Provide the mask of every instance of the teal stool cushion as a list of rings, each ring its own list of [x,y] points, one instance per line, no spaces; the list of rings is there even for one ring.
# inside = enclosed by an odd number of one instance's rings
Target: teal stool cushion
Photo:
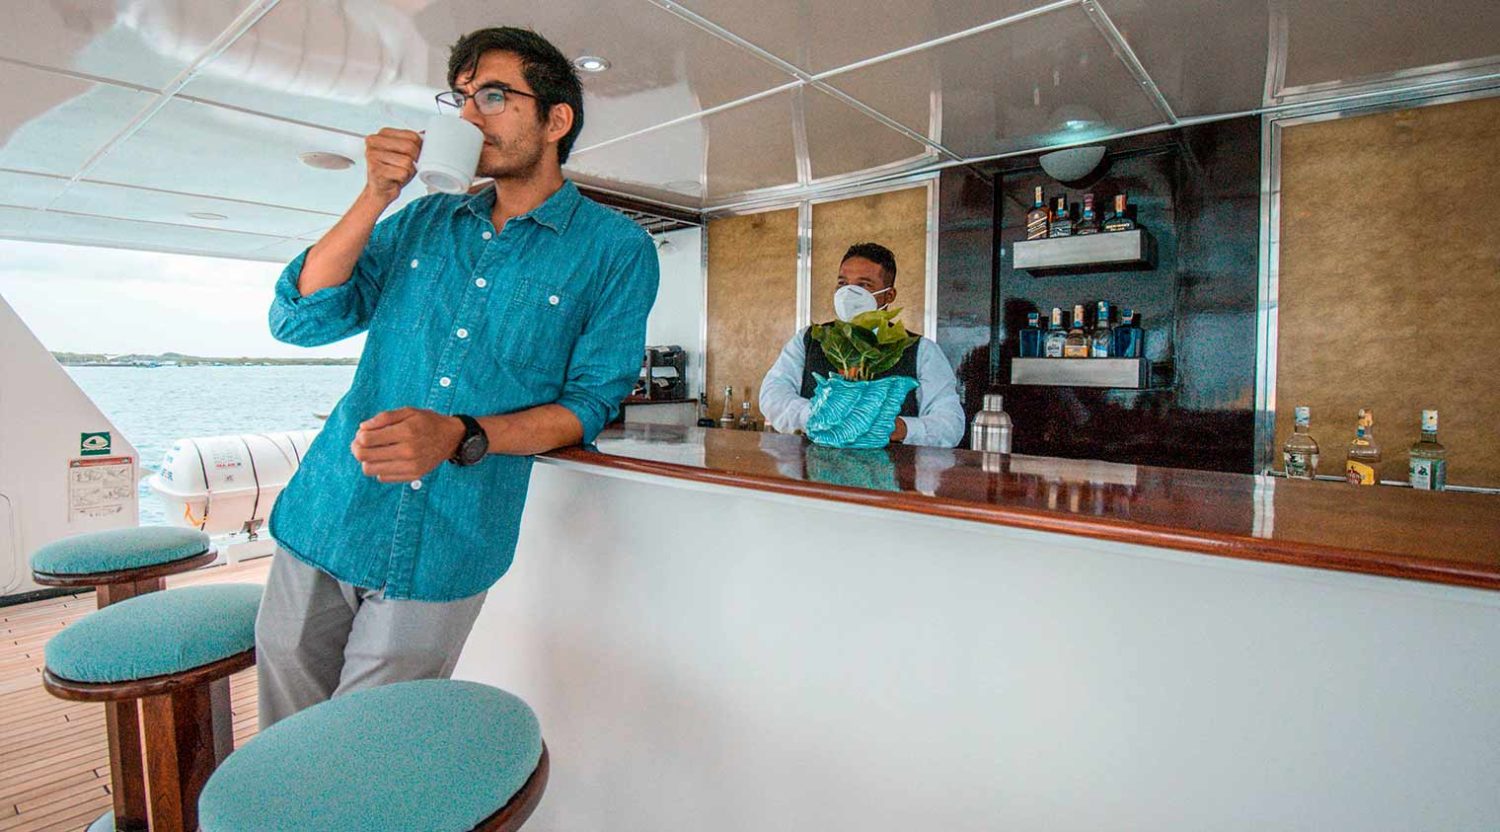
[[[168,563],[202,553],[210,548],[209,536],[198,529],[162,526],[148,526],[77,535],[43,546],[32,555],[31,566],[34,572],[59,575],[74,575],[142,568]]]
[[[508,803],[532,774],[541,758],[542,738],[536,716],[523,701],[509,693],[479,683],[445,680],[422,680],[388,685],[335,698],[278,722],[228,757],[205,785],[198,807],[201,832],[271,832],[408,830],[467,832]]]
[[[46,667],[57,676],[77,682],[100,683],[131,681],[184,671],[223,659],[253,647],[256,617],[263,588],[256,584],[220,584],[188,587],[138,596],[103,608],[66,627],[49,641],[45,648]]]

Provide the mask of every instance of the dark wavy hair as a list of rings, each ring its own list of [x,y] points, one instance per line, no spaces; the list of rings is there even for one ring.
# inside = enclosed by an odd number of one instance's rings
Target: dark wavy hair
[[[483,54],[492,51],[504,51],[516,55],[521,61],[525,80],[537,97],[539,118],[545,123],[552,107],[558,104],[569,104],[574,114],[572,129],[558,141],[559,164],[566,162],[584,122],[583,96],[581,82],[570,60],[550,42],[532,30],[515,27],[493,27],[474,31],[461,37],[451,48],[447,73],[448,86],[452,89],[459,74],[472,73]]]
[[[873,242],[863,242],[851,246],[846,252],[841,260],[841,264],[851,258],[858,257],[869,260],[880,266],[887,286],[894,286],[897,274],[897,267],[894,255],[891,250],[884,246]]]

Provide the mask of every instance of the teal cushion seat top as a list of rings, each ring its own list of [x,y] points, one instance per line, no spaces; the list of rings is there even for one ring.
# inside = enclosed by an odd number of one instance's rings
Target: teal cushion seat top
[[[150,567],[188,558],[206,551],[210,548],[209,536],[199,529],[167,526],[146,526],[82,534],[56,541],[40,548],[32,555],[31,566],[34,572],[55,575],[79,575]]]
[[[509,693],[478,683],[448,680],[423,680],[391,684],[334,698],[274,724],[227,758],[204,787],[198,806],[201,832],[365,832],[369,830],[409,830],[467,832],[505,806],[533,774],[542,754],[542,737],[536,716],[523,701]]]
[[[254,627],[263,587],[256,584],[219,584],[179,588],[142,595],[105,607],[64,628],[46,644],[45,665],[56,676],[80,683],[107,683],[132,681],[185,671],[232,656],[254,647]]]

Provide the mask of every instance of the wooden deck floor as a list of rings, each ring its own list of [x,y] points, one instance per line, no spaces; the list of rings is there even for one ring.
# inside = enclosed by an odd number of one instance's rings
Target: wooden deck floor
[[[46,693],[41,684],[44,644],[54,633],[96,608],[93,591],[0,609],[0,832],[83,829],[110,806],[108,758],[102,704],[60,701]],[[236,748],[255,733],[257,695],[254,668],[230,677]],[[264,583],[271,558],[263,558],[231,566],[212,567],[168,579],[169,588],[199,583],[236,582]]]

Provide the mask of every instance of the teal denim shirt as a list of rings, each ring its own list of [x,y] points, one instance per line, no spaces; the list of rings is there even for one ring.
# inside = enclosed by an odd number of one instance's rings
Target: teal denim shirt
[[[583,427],[583,443],[592,442],[633,386],[639,372],[648,317],[658,286],[658,259],[650,237],[623,215],[584,198],[570,181],[541,205],[495,230],[490,218],[496,194],[426,196],[378,223],[348,282],[302,297],[296,287],[306,252],[287,265],[276,286],[269,324],[276,339],[301,346],[323,345],[369,330],[351,387],[333,410],[273,509],[269,532],[288,552],[345,582],[384,591],[388,598],[446,602],[487,590],[512,563],[533,459],[493,453],[471,468],[444,463],[417,482],[386,484],[364,474],[349,448],[359,424],[380,412],[407,406],[479,416],[510,413],[553,402],[574,412]]]

